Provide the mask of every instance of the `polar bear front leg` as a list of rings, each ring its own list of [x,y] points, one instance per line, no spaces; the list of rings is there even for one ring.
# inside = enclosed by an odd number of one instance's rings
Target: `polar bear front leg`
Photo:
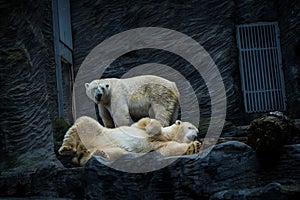
[[[129,125],[133,124],[133,120],[131,118],[129,111],[128,105],[126,101],[124,100],[120,100],[117,102],[112,102],[112,106],[113,105],[115,106],[111,108],[111,114],[114,121],[114,123],[116,127],[125,126],[131,126]]]
[[[150,107],[149,114],[152,119],[152,115],[154,115],[153,119],[154,118],[160,122],[163,127],[169,126],[170,124],[173,120],[173,113],[171,112],[166,108],[162,105],[156,103],[152,103],[151,108]]]
[[[186,155],[190,155],[195,154],[200,152],[201,144],[200,142],[196,141],[192,142],[188,144],[184,143],[179,143],[172,141],[168,142],[167,142],[156,151],[160,152],[163,156],[175,156]]]
[[[198,141],[194,141],[190,143],[189,144],[189,145],[184,154],[185,155],[190,155],[200,153],[200,151],[202,143]]]
[[[101,104],[97,104],[99,105],[99,109],[100,115],[102,119],[104,126],[108,128],[114,128],[115,126],[114,122],[109,111]]]

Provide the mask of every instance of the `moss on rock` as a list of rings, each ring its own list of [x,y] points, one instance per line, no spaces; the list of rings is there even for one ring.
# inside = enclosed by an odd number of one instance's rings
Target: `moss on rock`
[[[53,137],[55,141],[62,141],[63,139],[65,134],[70,126],[70,123],[67,121],[61,118],[56,118],[53,123],[53,128],[54,132]]]

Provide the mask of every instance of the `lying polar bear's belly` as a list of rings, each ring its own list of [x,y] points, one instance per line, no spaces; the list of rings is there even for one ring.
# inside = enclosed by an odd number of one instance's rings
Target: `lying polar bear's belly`
[[[146,132],[142,130],[134,127],[121,126],[123,127],[120,127],[116,130],[106,135],[106,139],[108,140],[108,146],[111,146],[120,147],[130,152],[132,152],[141,153],[151,151],[152,147],[148,141],[148,139],[149,135],[145,133]]]

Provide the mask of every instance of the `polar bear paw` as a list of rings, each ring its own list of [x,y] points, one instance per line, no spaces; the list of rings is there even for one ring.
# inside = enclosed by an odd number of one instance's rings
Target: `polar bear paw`
[[[110,158],[110,157],[105,151],[101,150],[96,150],[94,154],[93,155],[102,157],[103,158],[107,160],[111,159]]]
[[[131,126],[134,127],[135,127],[145,131],[149,136],[161,135],[161,130],[162,126],[160,122],[159,121],[155,119],[151,119],[147,117],[141,119],[136,123]]]
[[[185,153],[183,154],[185,155],[189,155],[196,154],[200,152],[200,150],[202,143],[198,141],[194,141],[190,143]]]
[[[73,148],[75,147],[69,146],[62,146],[58,151],[60,155],[70,155],[76,152],[77,151]]]

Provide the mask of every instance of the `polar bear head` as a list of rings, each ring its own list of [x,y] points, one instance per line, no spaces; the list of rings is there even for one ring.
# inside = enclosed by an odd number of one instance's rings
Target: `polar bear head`
[[[162,128],[162,132],[166,133],[169,136],[167,137],[171,139],[174,141],[181,143],[187,143],[191,142],[195,140],[197,136],[199,131],[198,130],[194,125],[188,122],[183,122],[179,120],[177,120],[174,124],[168,127],[166,127]]]
[[[105,103],[106,99],[107,101],[110,94],[110,89],[111,87],[110,82],[109,80],[101,79],[99,80],[93,80],[93,81],[89,83],[85,83],[86,93],[88,97],[96,103],[101,103],[99,102]]]

